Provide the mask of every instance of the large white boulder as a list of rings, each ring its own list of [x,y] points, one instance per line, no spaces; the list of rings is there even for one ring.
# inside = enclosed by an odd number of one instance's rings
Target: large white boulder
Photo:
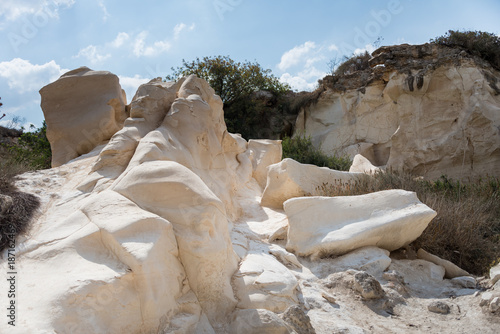
[[[437,213],[420,202],[415,193],[401,190],[388,190],[359,196],[333,197],[304,197],[290,199],[284,203],[284,208],[289,220],[288,238],[286,248],[298,255],[318,257],[344,254],[355,249],[366,246],[376,246],[390,251],[395,250],[417,239]]]
[[[282,208],[285,201],[291,198],[309,195],[319,195],[332,186],[337,186],[341,187],[349,184],[353,184],[361,178],[367,176],[362,173],[352,173],[333,170],[326,167],[319,167],[314,165],[302,164],[290,158],[287,158],[278,163],[268,166],[267,183],[262,196],[261,205],[276,208]]]
[[[51,145],[53,167],[59,166],[81,155],[89,152],[95,147],[107,140],[121,128],[127,116],[125,105],[126,101],[125,93],[120,87],[118,76],[106,71],[94,71],[82,66],[81,68],[65,73],[56,81],[40,89],[41,99],[41,105],[47,125],[47,137]]]

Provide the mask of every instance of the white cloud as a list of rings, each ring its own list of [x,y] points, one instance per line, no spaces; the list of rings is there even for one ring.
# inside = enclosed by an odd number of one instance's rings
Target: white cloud
[[[339,49],[337,45],[333,44],[332,44],[328,46],[328,51],[338,51]]]
[[[297,46],[290,50],[285,52],[281,58],[281,62],[277,65],[278,69],[284,72],[280,77],[280,81],[287,83],[295,90],[302,91],[310,91],[317,88],[317,81],[327,75],[328,65],[328,60],[338,57],[339,49],[335,44],[327,43],[316,43],[312,41],[307,41],[304,44]]]
[[[283,71],[297,64],[310,52],[316,48],[316,44],[310,41],[306,41],[303,45],[297,46],[290,50],[284,53],[281,58],[281,62],[278,64],[278,68]]]
[[[99,2],[99,6],[103,12],[103,21],[105,22],[110,16],[109,12],[108,12],[106,7],[103,1],[102,0]]]
[[[288,83],[293,90],[300,91],[310,91],[314,90],[317,86],[317,82],[308,82],[304,77],[298,76],[294,76],[289,73],[284,73],[280,78],[280,82]]]
[[[324,71],[322,71],[313,66],[309,67],[307,67],[297,75],[305,80],[309,80],[313,79],[315,83],[318,79],[322,78],[328,74]]]
[[[184,23],[180,23],[175,26],[173,30],[174,35],[174,39],[176,39],[176,41],[179,37],[181,32],[187,28],[188,31],[190,31],[194,30],[195,26],[195,24],[194,23],[189,26],[189,27],[185,24]]]
[[[133,52],[137,57],[144,56],[156,56],[167,51],[171,48],[171,44],[167,41],[157,41],[150,45],[146,45],[146,38],[149,32],[145,31],[142,31],[136,38],[134,42],[133,48]]]
[[[50,1],[44,0],[22,0],[10,1],[4,0],[0,2],[0,17],[7,21],[14,21],[18,19],[23,16],[36,13],[41,12],[48,15],[53,18],[58,17],[58,13],[59,7],[63,6],[68,8],[75,4],[75,0],[54,0]]]
[[[305,67],[308,68],[313,67],[314,64],[318,62],[323,61],[325,60],[325,56],[321,54],[320,54],[316,56],[312,56],[307,58],[305,63]]]
[[[128,34],[124,32],[120,32],[117,36],[113,42],[111,42],[111,46],[116,48],[120,47],[130,38]]]
[[[136,75],[133,77],[123,76],[119,76],[119,79],[121,87],[125,90],[128,102],[129,103],[135,94],[139,86],[150,81],[150,79],[141,77],[142,76]]]
[[[85,48],[81,49],[77,55],[76,54],[75,58],[79,58],[82,57],[86,58],[93,64],[101,62],[111,57],[111,55],[109,54],[102,54],[98,52],[97,47],[93,45],[90,45]]]
[[[62,68],[56,64],[54,60],[51,61],[42,65],[32,64],[27,60],[16,58],[10,61],[0,63],[0,77],[5,78],[7,81],[10,89],[15,90],[19,93],[23,93],[37,91],[49,83],[55,80],[64,73],[68,71],[68,70]]]

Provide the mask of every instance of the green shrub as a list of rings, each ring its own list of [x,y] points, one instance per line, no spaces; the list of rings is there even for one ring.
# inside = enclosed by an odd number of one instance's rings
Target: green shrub
[[[389,171],[385,173],[376,173],[373,177],[364,179],[351,186],[342,186],[338,184],[324,184],[319,191],[326,196],[343,196],[358,195],[390,189],[401,189],[416,192],[419,199],[437,212],[437,216],[433,219],[421,236],[411,244],[415,249],[422,248],[429,252],[454,263],[472,274],[481,275],[487,274],[490,268],[500,257],[500,179],[491,178],[472,182],[463,182],[455,181],[444,176],[434,182],[418,180],[411,175]]]
[[[451,47],[460,47],[473,55],[478,56],[489,62],[492,66],[498,70],[500,70],[500,37],[492,33],[477,31],[460,31],[450,30],[445,34],[430,40],[434,43]]]
[[[19,139],[17,144],[13,144],[8,147],[11,154],[11,158],[18,164],[25,165],[28,169],[33,170],[51,168],[51,151],[50,144],[46,136],[46,124],[44,120],[42,127],[33,132],[24,132]]]
[[[301,163],[312,164],[322,167],[326,167],[337,170],[344,171],[348,171],[353,162],[349,158],[334,156],[329,156],[322,152],[320,148],[316,148],[312,145],[310,137],[301,136],[292,138],[286,137],[282,140],[283,158],[291,158]]]

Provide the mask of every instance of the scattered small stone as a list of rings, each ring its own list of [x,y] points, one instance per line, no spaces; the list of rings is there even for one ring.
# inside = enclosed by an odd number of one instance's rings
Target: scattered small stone
[[[354,276],[354,289],[360,293],[364,299],[377,299],[385,297],[385,292],[378,281],[371,275],[365,272],[357,272]]]
[[[443,302],[439,301],[435,301],[428,305],[428,310],[431,312],[443,314],[448,314],[450,313],[450,309],[449,305]]]
[[[305,313],[301,307],[297,305],[292,305],[282,314],[281,318],[293,328],[297,333],[304,334],[314,334],[316,333],[310,322],[309,316]]]
[[[484,306],[488,305],[493,298],[493,293],[490,292],[486,292],[481,295],[481,297],[480,306]]]
[[[489,305],[489,308],[492,313],[497,312],[500,308],[500,298],[498,297],[494,297],[496,298],[493,298]]]
[[[335,304],[336,302],[336,298],[331,295],[325,292],[322,292],[322,297],[330,303]]]

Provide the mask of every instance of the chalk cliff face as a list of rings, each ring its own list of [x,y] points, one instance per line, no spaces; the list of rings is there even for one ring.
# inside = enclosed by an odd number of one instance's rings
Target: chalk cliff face
[[[394,169],[404,169],[412,173],[430,178],[436,178],[444,174],[454,178],[474,178],[486,175],[500,176],[500,73],[485,62],[470,56],[464,51],[431,44],[424,45],[384,47],[375,51],[370,62],[372,68],[362,72],[349,75],[339,81],[334,77],[326,77],[322,84],[323,91],[317,102],[301,111],[297,120],[295,134],[304,133],[312,138],[313,143],[329,154],[344,153],[351,156],[360,153],[377,166],[385,165]]]
[[[191,75],[174,83],[165,83],[158,79],[141,86],[127,108],[129,115],[107,140],[108,135],[96,138],[91,151],[54,168],[23,175],[16,185],[22,190],[39,194],[42,204],[29,235],[18,237],[16,245],[16,327],[0,322],[0,333],[275,333],[385,332],[388,327],[402,333],[407,332],[407,321],[402,317],[389,317],[397,307],[401,314],[419,315],[441,332],[453,325],[471,331],[494,332],[479,306],[471,302],[477,281],[471,277],[461,278],[471,288],[466,290],[443,276],[455,279],[454,273],[464,273],[430,254],[424,259],[392,259],[389,252],[414,241],[435,216],[435,212],[420,202],[413,193],[397,190],[350,197],[301,197],[315,191],[314,185],[327,182],[349,184],[369,175],[361,173],[338,172],[281,158],[281,141],[263,140],[244,141],[241,136],[228,133],[223,118],[222,102],[205,81]],[[454,303],[474,316],[465,321],[455,312],[456,323],[427,312],[428,300],[459,296]],[[60,138],[65,146],[52,145],[56,155],[80,144],[78,133],[65,136],[61,126]],[[100,115],[108,121],[114,113],[104,107],[109,100],[105,97],[94,97],[95,107],[106,111]],[[60,115],[74,124],[86,114],[71,115],[71,108]],[[0,255],[0,271],[9,272],[8,252]],[[8,291],[10,283],[3,279],[0,283],[0,291]],[[492,294],[485,305],[496,305],[497,295]],[[74,81],[76,90],[80,82],[86,87],[87,77]],[[88,70],[84,76],[101,75]],[[45,114],[62,112],[47,108]]]

